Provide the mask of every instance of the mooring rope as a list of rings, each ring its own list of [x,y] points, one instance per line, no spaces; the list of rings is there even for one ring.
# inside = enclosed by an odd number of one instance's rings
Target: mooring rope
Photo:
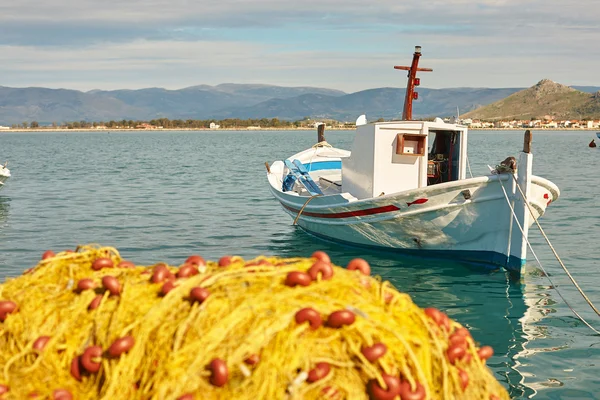
[[[318,197],[322,196],[322,194],[318,194],[310,197],[309,197],[300,210],[297,215],[293,222],[293,225],[296,225],[298,220],[305,208],[312,199]]]
[[[587,296],[578,284],[567,268],[564,264],[542,228],[534,214],[530,204],[527,200],[525,195],[519,185],[514,175],[513,174],[513,178],[517,183],[517,187],[524,201],[528,208],[530,213],[542,235],[546,241],[553,253],[555,257],[574,285],[588,304],[594,311],[600,317],[600,312],[595,306],[592,302]]]
[[[562,294],[558,289],[551,279],[549,275],[544,268],[527,237],[526,237],[523,229],[514,211],[513,207],[510,203],[510,200],[502,183],[500,179],[498,181],[500,184],[504,194],[505,198],[517,225],[529,249],[532,253],[536,261],[553,288],[554,288],[560,297],[565,303],[574,315],[581,321],[589,328],[598,335],[600,335],[600,331],[597,330],[593,327],[573,308]],[[528,200],[523,200],[526,202]]]
[[[466,156],[466,160],[468,169],[470,176],[470,178],[473,178],[473,176],[470,164],[468,157],[469,156]]]

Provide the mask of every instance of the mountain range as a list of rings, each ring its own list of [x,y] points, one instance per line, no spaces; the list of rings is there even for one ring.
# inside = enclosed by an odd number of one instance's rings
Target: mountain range
[[[175,90],[152,88],[133,90],[94,90],[86,92],[64,89],[0,87],[0,125],[9,125],[35,121],[42,125],[70,121],[149,120],[158,118],[216,120],[230,118],[249,119],[274,118],[293,121],[305,118],[325,118],[353,122],[360,114],[366,114],[369,120],[400,118],[405,93],[405,89],[395,88],[380,88],[348,93],[333,89],[309,87],[288,87],[254,84],[221,84],[216,86],[201,85]],[[419,99],[414,102],[413,117],[454,116],[459,109],[461,114],[504,99],[527,88],[465,88],[431,89],[419,87]],[[571,90],[593,93],[599,91],[600,87],[586,86],[574,86]]]

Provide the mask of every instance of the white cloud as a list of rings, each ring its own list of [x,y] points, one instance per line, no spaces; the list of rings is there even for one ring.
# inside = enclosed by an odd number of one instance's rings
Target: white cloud
[[[423,45],[422,65],[435,68],[434,74],[423,74],[424,87],[478,86],[501,87],[529,86],[545,77],[567,84],[600,85],[596,72],[600,66],[600,54],[594,51],[597,44],[596,13],[600,6],[587,0],[572,0],[566,8],[563,1],[519,0],[455,0],[409,1],[307,0],[301,3],[270,0],[232,0],[192,2],[185,0],[130,1],[60,0],[45,2],[38,0],[22,0],[0,3],[0,24],[4,31],[0,38],[3,62],[0,66],[0,84],[7,86],[43,85],[85,89],[98,88],[131,88],[157,86],[176,88],[202,83],[215,84],[226,82],[324,86],[350,91],[383,86],[404,86],[404,76],[391,68],[395,64],[408,64],[415,44]]]

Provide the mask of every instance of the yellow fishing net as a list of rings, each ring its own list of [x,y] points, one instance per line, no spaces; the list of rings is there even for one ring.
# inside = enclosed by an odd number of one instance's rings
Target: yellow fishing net
[[[0,286],[0,399],[192,399],[374,399],[378,400],[457,399],[508,399],[508,395],[484,363],[493,352],[486,346],[479,348],[466,329],[435,309],[421,309],[406,295],[395,290],[389,283],[369,275],[368,263],[355,259],[345,268],[330,265],[327,255],[319,253],[310,258],[261,257],[247,262],[239,257],[225,257],[215,263],[194,255],[179,267],[165,265],[137,266],[123,260],[115,248],[82,245],[76,252],[50,253],[34,268]]]

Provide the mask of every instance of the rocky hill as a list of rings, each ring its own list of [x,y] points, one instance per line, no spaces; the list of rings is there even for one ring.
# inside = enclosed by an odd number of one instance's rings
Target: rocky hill
[[[516,119],[521,120],[532,119],[539,119],[550,116],[556,119],[600,119],[600,92],[593,93],[586,93],[564,85],[559,84],[547,79],[543,79],[532,87],[517,92],[503,99],[464,114],[461,117],[486,120],[505,120]]]

